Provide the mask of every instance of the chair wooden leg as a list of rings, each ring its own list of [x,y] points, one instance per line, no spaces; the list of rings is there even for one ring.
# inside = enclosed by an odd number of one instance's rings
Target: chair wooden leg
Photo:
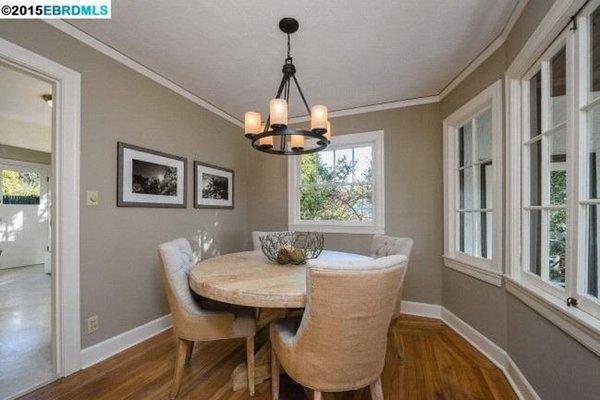
[[[370,389],[371,397],[372,400],[384,400],[381,382],[381,381],[380,377],[379,379],[370,385]]]
[[[186,340],[178,338],[177,341],[175,369],[170,389],[170,398],[175,399],[180,389],[182,379],[183,375],[183,371],[185,364],[188,350],[193,342]]]
[[[272,346],[271,351],[271,382],[272,400],[279,400],[280,373],[280,364],[274,349]]]
[[[189,364],[191,359],[194,347],[195,342],[194,341],[190,341],[189,345],[188,345],[185,362],[187,364]]]
[[[250,396],[254,396],[255,392],[255,373],[254,350],[254,338],[255,337],[251,336],[246,338],[247,344],[246,348],[247,356],[247,371],[248,385]]]
[[[314,400],[322,400],[322,393],[320,391],[316,391],[315,389],[314,394]]]

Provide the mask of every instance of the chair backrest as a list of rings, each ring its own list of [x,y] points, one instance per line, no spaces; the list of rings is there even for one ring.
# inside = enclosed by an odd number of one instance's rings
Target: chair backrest
[[[261,250],[261,246],[260,237],[265,236],[270,234],[288,232],[286,231],[253,231],[252,233],[253,247],[254,250]]]
[[[376,380],[383,370],[387,344],[387,334],[397,294],[407,266],[407,258],[401,254],[374,260],[323,267],[310,267],[307,272],[307,292],[308,300],[301,324],[294,338],[297,356],[302,357],[299,381],[311,387],[326,391],[341,391],[357,389],[370,384]]]
[[[383,235],[374,235],[372,240],[371,251],[371,256],[374,258],[378,258],[393,255],[404,255],[408,258],[410,258],[410,254],[413,246],[413,240],[407,237],[401,238]]]
[[[159,245],[158,252],[163,266],[162,271],[169,304],[171,311],[175,328],[177,331],[178,322],[184,323],[185,315],[194,311],[197,307],[191,291],[189,287],[188,279],[191,268],[194,266],[194,258],[192,249],[189,242],[184,237]]]

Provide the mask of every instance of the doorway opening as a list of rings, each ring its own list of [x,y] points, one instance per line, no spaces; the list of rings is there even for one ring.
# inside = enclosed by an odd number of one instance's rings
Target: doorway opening
[[[52,204],[50,189],[52,170],[53,119],[52,102],[54,85],[50,82],[0,61],[0,382],[0,399],[10,398],[53,380],[57,375],[54,346],[54,307],[51,228]]]

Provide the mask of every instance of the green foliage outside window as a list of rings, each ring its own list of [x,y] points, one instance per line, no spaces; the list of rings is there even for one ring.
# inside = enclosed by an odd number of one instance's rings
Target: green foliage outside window
[[[565,209],[550,212],[550,246],[549,253],[550,259],[549,272],[551,281],[560,283],[564,283],[565,279],[566,257],[566,234],[567,230],[566,211]],[[567,176],[565,170],[553,170],[550,175],[551,183],[551,204],[558,205],[565,205],[567,194]]]
[[[349,157],[344,155],[336,159],[334,163],[326,163],[319,153],[302,155],[300,163],[301,171],[300,216],[302,220],[368,221],[373,221],[373,201],[372,168],[369,158],[368,167],[359,168],[359,160],[353,160]]]

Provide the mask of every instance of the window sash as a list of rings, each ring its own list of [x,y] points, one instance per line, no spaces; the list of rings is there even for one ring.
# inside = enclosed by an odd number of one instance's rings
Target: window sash
[[[482,198],[482,179],[481,166],[490,165],[495,168],[492,159],[479,159],[479,137],[481,133],[477,122],[479,117],[487,113],[492,113],[492,106],[488,105],[472,115],[460,125],[454,138],[454,146],[456,158],[455,173],[455,186],[454,190],[457,197],[455,201],[457,217],[455,237],[456,237],[454,252],[471,261],[476,260],[478,265],[488,265],[490,259],[483,254],[493,254],[493,239],[488,238],[487,226],[488,222],[482,218],[482,213],[489,213],[490,223],[494,225],[493,207],[481,208]],[[461,200],[461,195],[466,196],[465,190],[470,189],[472,207],[463,207]],[[463,161],[467,156],[464,152],[465,135],[470,135],[470,147],[469,162]],[[472,170],[471,175],[470,187],[466,188],[466,182],[461,179],[461,171],[465,177],[467,169]],[[471,251],[465,251],[465,239],[469,235],[471,242]],[[470,229],[467,234],[467,217],[472,217]],[[470,131],[464,128],[470,125]]]
[[[521,80],[522,106],[521,137],[521,256],[521,278],[530,285],[550,293],[558,297],[566,299],[565,288],[550,280],[549,261],[550,237],[549,233],[551,212],[567,209],[568,199],[566,204],[556,205],[551,204],[550,197],[550,176],[552,168],[552,163],[550,157],[550,141],[554,135],[564,133],[565,139],[569,136],[568,124],[569,120],[568,105],[566,105],[566,120],[553,123],[552,117],[551,78],[551,63],[554,56],[561,52],[563,47],[567,53],[566,67],[567,81],[567,99],[573,89],[569,85],[569,76],[572,80],[572,74],[568,66],[571,49],[566,39],[566,34],[562,34],[530,69]],[[532,136],[530,120],[532,116],[530,111],[531,79],[541,71],[541,86],[540,117],[541,128],[538,134]],[[535,211],[540,213],[540,227],[539,238],[540,248],[539,266],[540,276],[532,272],[530,249],[532,245],[530,241],[532,230],[530,217]],[[539,204],[532,204],[531,193],[531,154],[533,145],[540,146],[540,170],[537,175],[541,189],[541,196]],[[569,275],[568,269],[572,266],[568,246],[569,240],[567,236],[565,286],[568,284]],[[567,182],[573,178],[567,166]],[[567,213],[567,227],[570,222],[569,213]],[[567,235],[571,232],[567,228]]]
[[[354,182],[327,182],[311,184],[301,184],[301,165],[299,156],[292,156],[288,158],[288,229],[293,230],[309,229],[324,232],[357,233],[384,233],[385,222],[384,217],[385,206],[384,189],[384,173],[383,154],[384,150],[383,131],[339,135],[332,138],[332,144],[328,147],[328,151],[334,151],[352,149],[363,147],[370,147],[372,158],[372,178],[366,181]],[[367,221],[353,220],[346,221],[342,220],[319,220],[301,219],[301,201],[302,189],[312,187],[316,188],[337,187],[360,187],[370,186],[372,190],[372,219]]]
[[[592,112],[600,112],[600,96],[593,98],[591,84],[592,42],[591,31],[592,27],[591,16],[600,5],[600,0],[594,0],[587,5],[578,18],[578,26],[577,39],[580,51],[576,66],[579,94],[576,104],[578,119],[578,130],[577,145],[575,149],[577,153],[578,180],[574,207],[578,221],[576,228],[577,232],[577,240],[574,245],[578,261],[578,268],[576,272],[576,281],[573,287],[574,295],[578,300],[581,309],[600,318],[600,299],[588,294],[587,286],[589,250],[588,246],[589,224],[589,213],[592,206],[600,203],[600,199],[595,198],[589,194],[590,175],[589,138],[593,129],[589,122],[589,117]],[[597,158],[600,154],[596,153]]]

